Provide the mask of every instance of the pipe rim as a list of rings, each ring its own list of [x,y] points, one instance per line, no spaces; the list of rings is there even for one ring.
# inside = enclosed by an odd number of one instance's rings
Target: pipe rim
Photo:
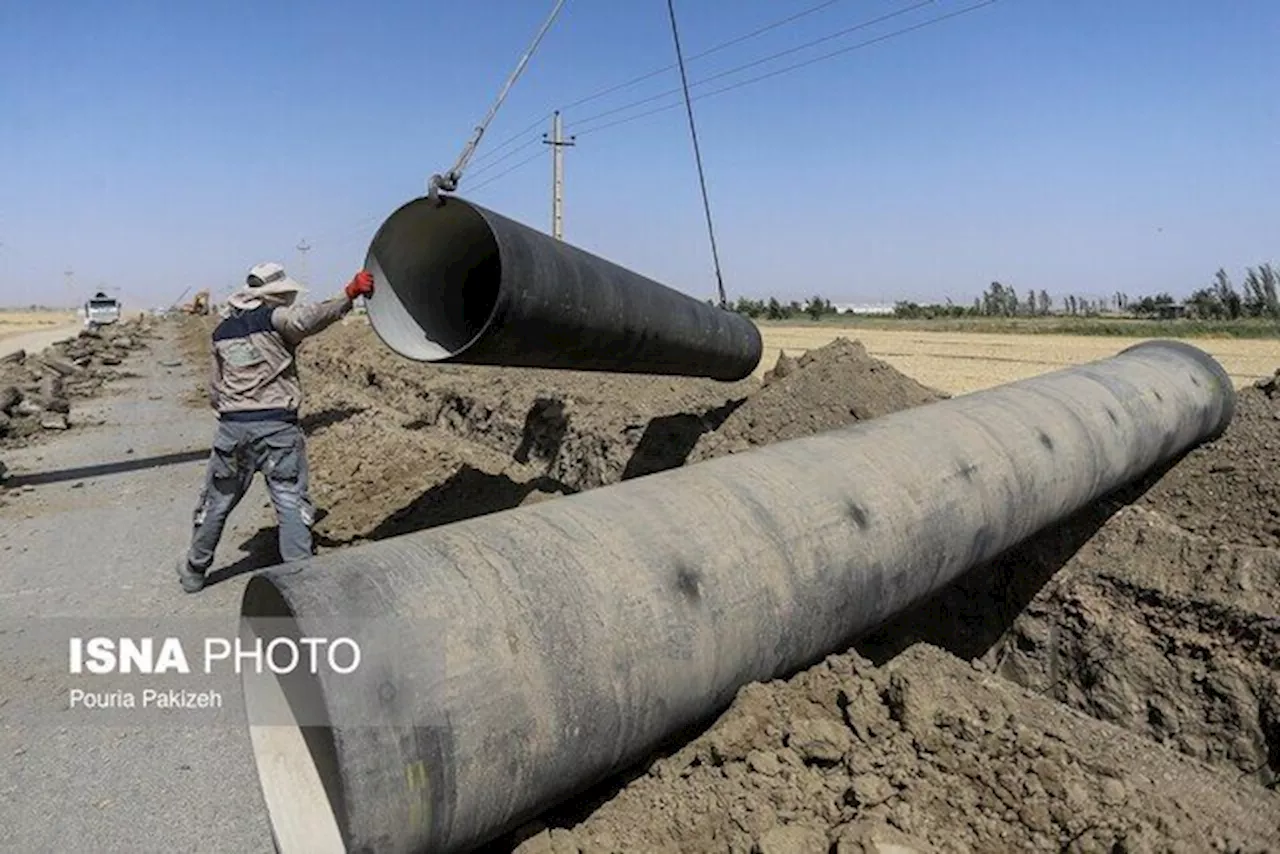
[[[1223,403],[1221,415],[1213,428],[1203,441],[1207,442],[1216,440],[1223,435],[1233,421],[1237,406],[1237,394],[1230,376],[1224,367],[1210,353],[1184,341],[1173,339],[1153,339],[1134,344],[1122,350],[1119,355],[1124,355],[1138,350],[1164,349],[1189,358],[1215,377],[1220,386]]]
[[[260,674],[247,667],[240,672],[246,721],[259,789],[265,805],[276,851],[280,854],[346,854],[344,792],[333,728],[299,724],[295,703],[299,682],[318,699],[327,717],[327,698],[319,678],[309,673],[291,685],[269,670]],[[243,594],[239,632],[242,643],[266,636],[257,632],[252,621],[258,617],[289,621],[297,636],[301,635],[298,618],[278,587],[263,575],[250,580]]]
[[[391,213],[378,228],[366,252],[364,268],[374,275],[375,291],[366,301],[368,316],[375,333],[386,346],[401,356],[418,362],[437,363],[451,361],[464,354],[490,331],[498,314],[503,296],[502,278],[503,256],[501,244],[484,208],[455,196],[442,196],[439,208],[426,196],[409,200]],[[480,295],[485,305],[483,322],[468,324],[466,320],[448,317],[449,309],[436,313],[408,307],[402,295],[455,297],[462,300],[467,282],[448,281],[461,271],[437,260],[430,278],[433,282],[449,282],[444,287],[416,288],[411,285],[395,286],[385,270],[376,250],[387,241],[387,235],[418,211],[425,217],[441,219],[437,211],[460,206],[460,213],[443,215],[454,219],[453,227],[457,228],[458,217],[471,220],[466,225],[475,230],[483,229],[482,242],[489,247],[484,254],[494,267],[486,273],[484,293]],[[431,328],[449,341],[444,343],[431,338]]]

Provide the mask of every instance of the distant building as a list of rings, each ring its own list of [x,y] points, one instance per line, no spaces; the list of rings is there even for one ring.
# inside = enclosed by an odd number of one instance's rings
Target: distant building
[[[1183,303],[1173,303],[1171,304],[1164,304],[1157,306],[1157,317],[1160,319],[1173,319],[1187,317],[1187,306]]]
[[[849,303],[832,303],[838,314],[875,315],[893,315],[896,307],[891,304]]]

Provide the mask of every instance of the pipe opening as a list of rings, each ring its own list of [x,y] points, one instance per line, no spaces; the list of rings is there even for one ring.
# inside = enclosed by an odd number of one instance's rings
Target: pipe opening
[[[500,291],[502,267],[497,239],[481,214],[463,201],[449,198],[441,208],[424,199],[413,200],[393,213],[374,236],[364,267],[375,276],[375,292],[368,302],[369,320],[384,343],[403,356],[420,361],[441,361],[462,352],[484,331],[494,313]]]
[[[332,728],[313,724],[327,718],[319,679],[302,666],[292,673],[276,674],[270,669],[245,666],[240,673],[252,750],[277,850],[282,854],[346,854],[341,816],[345,815],[340,772]],[[274,584],[261,577],[250,580],[243,598],[240,628],[241,648],[251,648],[259,638],[264,648],[274,638],[285,637],[297,644],[302,635],[293,612]]]

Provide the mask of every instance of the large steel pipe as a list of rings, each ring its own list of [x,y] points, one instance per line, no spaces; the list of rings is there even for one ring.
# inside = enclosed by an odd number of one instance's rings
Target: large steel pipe
[[[367,253],[366,268],[375,275],[375,292],[368,304],[369,319],[380,338],[397,353],[418,361],[708,377],[726,381],[740,380],[755,371],[762,354],[761,334],[749,319],[700,301],[458,197],[445,197],[441,207],[424,198],[409,202],[390,215],[377,232]]]
[[[1198,349],[1179,343],[1153,341],[1110,358],[828,432],[316,558],[292,576],[272,571],[248,583],[241,625],[275,614],[300,632],[324,635],[327,621],[343,617],[396,621],[392,638],[383,622],[357,633],[370,652],[349,677],[329,673],[283,688],[270,677],[247,677],[244,686],[259,773],[282,852],[466,850],[635,761],[674,733],[723,709],[744,683],[780,677],[819,660],[989,558],[1226,429],[1234,411],[1235,393],[1222,367]],[[304,737],[277,718],[262,726],[270,704],[292,695],[291,720],[327,723]]]

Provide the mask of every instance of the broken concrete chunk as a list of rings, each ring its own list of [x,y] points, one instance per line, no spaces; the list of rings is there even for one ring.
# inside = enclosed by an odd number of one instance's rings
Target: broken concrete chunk
[[[0,357],[0,364],[20,364],[24,362],[26,355],[25,351],[20,349],[8,354]]]
[[[72,363],[59,357],[50,355],[42,355],[40,359],[41,363],[53,370],[62,375],[69,375],[76,372],[76,366]]]
[[[40,425],[43,429],[52,430],[66,430],[70,427],[66,415],[59,413],[48,413],[40,420]]]
[[[0,413],[9,414],[13,409],[23,398],[23,394],[15,387],[9,386],[0,388]]]

